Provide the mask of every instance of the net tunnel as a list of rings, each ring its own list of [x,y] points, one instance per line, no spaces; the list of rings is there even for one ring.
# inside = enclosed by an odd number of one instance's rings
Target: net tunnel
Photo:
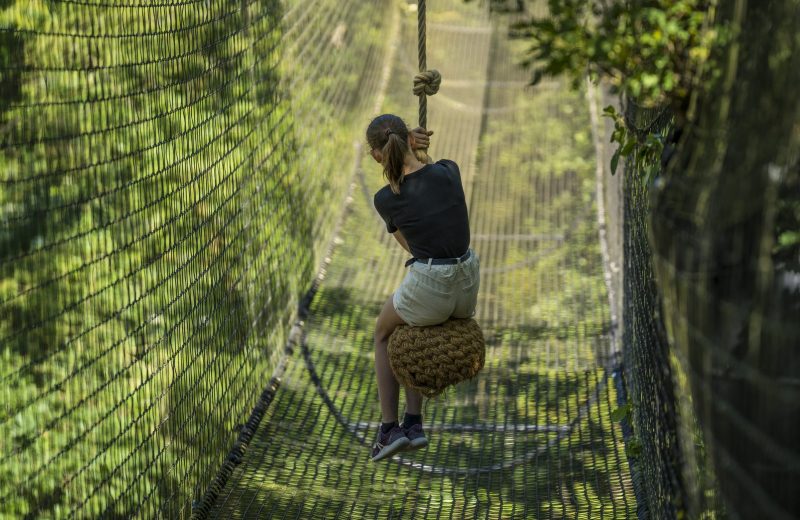
[[[600,118],[601,106],[617,101],[593,85],[574,87],[554,77],[530,86],[530,73],[519,65],[526,43],[508,36],[509,15],[489,10],[510,2],[431,1],[427,7],[427,64],[443,76],[440,92],[428,99],[428,127],[435,131],[430,154],[459,163],[471,221],[471,245],[481,260],[481,286],[476,316],[486,338],[486,364],[478,376],[423,404],[428,448],[373,464],[368,453],[381,419],[373,363],[373,331],[378,311],[403,278],[405,256],[373,208],[373,194],[385,183],[365,144],[364,129],[374,115],[395,112],[414,127],[418,108],[411,81],[417,71],[417,2],[307,0],[7,0],[0,7],[0,518],[298,518],[672,519],[707,507],[706,518],[723,518],[722,496],[708,467],[714,439],[703,446],[692,407],[698,402],[665,337],[648,242],[649,190],[634,171],[610,176],[609,122]],[[773,465],[759,466],[786,499],[797,464],[796,447],[787,447],[792,421],[781,422],[779,444],[763,424],[720,429],[755,438]],[[632,125],[666,132],[673,123],[668,110],[625,108]],[[746,474],[744,488],[779,519],[792,515]],[[781,396],[789,404],[796,384],[787,361]],[[796,328],[777,324],[781,342],[798,337]],[[787,170],[783,200],[791,201],[793,170]],[[529,13],[545,14],[545,2],[527,2]],[[661,254],[661,273],[678,264]],[[682,315],[666,313],[680,332]],[[785,318],[796,307],[775,305]]]

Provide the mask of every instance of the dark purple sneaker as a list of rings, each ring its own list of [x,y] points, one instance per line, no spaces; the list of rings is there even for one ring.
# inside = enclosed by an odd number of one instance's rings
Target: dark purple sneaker
[[[383,433],[379,427],[378,435],[372,449],[371,456],[372,461],[376,462],[393,455],[401,451],[409,445],[410,441],[403,431],[399,426],[395,426],[388,433]]]
[[[425,435],[421,424],[415,424],[408,428],[401,426],[402,430],[409,440],[408,444],[404,450],[409,451],[423,448],[428,445],[428,440]]]

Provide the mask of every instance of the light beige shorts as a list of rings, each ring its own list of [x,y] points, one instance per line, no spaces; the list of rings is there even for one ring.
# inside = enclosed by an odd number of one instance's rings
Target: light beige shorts
[[[415,326],[424,326],[440,324],[450,318],[468,318],[474,316],[480,282],[479,269],[480,265],[479,256],[471,249],[471,255],[466,261],[456,264],[434,265],[415,261],[408,267],[406,275],[393,296],[393,304],[397,313],[407,324]]]

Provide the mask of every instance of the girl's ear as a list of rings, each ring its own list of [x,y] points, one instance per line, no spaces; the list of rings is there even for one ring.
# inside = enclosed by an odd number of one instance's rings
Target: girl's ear
[[[408,143],[409,147],[412,151],[416,149],[416,140],[413,135],[413,133],[409,132],[408,135]]]
[[[379,163],[382,163],[382,156],[381,151],[380,151],[376,149],[372,149],[370,153],[374,160]]]

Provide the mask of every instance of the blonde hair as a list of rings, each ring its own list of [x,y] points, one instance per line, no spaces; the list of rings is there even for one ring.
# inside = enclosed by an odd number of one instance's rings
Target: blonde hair
[[[403,181],[403,168],[406,155],[412,153],[408,143],[408,128],[400,117],[390,114],[383,114],[372,120],[367,129],[366,135],[369,146],[373,149],[381,149],[382,163],[384,176],[394,194],[400,194],[400,186]]]

